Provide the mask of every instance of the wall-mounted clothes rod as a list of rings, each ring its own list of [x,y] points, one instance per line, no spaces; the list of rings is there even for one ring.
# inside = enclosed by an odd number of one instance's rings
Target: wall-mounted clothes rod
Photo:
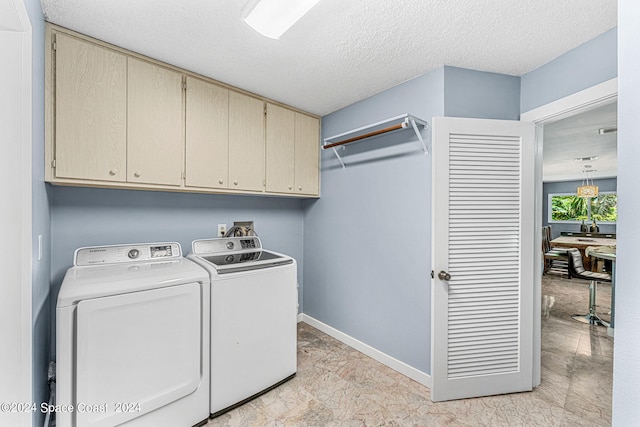
[[[388,127],[375,131],[371,132],[358,136],[347,139],[342,141],[336,142],[329,144],[323,146],[323,149],[327,149],[346,144],[378,135],[396,130],[402,129],[406,127],[404,123],[399,124]]]
[[[425,156],[429,155],[425,141],[420,133],[419,127],[428,128],[428,123],[425,121],[409,114],[404,114],[399,116],[394,117],[333,136],[324,139],[323,149],[332,149],[344,169],[345,165],[335,147],[343,146],[350,143],[391,132],[412,127],[423,148]]]

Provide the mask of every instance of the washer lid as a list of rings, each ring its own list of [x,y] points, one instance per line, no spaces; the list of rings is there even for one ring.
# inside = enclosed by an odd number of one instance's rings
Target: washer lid
[[[271,267],[293,263],[293,259],[284,255],[264,250],[255,251],[236,253],[223,254],[200,257],[212,264],[216,269],[219,274],[253,270],[258,269]]]
[[[82,300],[129,293],[145,290],[169,287],[189,283],[209,283],[209,274],[195,263],[182,257],[179,245],[175,243],[178,247],[177,254],[173,249],[171,255],[160,256],[157,249],[153,258],[151,248],[166,248],[168,244],[149,244],[83,248],[76,250],[76,264],[82,263],[67,270],[61,286],[57,301],[57,307],[71,306]],[[133,260],[127,255],[132,249],[137,249],[137,259],[142,258],[142,260]],[[77,260],[90,259],[89,264]],[[95,250],[106,248],[106,252]],[[115,250],[116,256],[109,254]],[[93,248],[94,252],[86,252]],[[122,253],[127,259],[123,260]],[[115,259],[121,260],[110,262]]]
[[[257,236],[245,237],[219,238],[194,240],[192,243],[192,253],[189,257],[200,262],[200,264],[208,268],[213,267],[218,274],[232,273],[259,269],[294,263],[293,258],[276,252],[264,250],[260,241]]]

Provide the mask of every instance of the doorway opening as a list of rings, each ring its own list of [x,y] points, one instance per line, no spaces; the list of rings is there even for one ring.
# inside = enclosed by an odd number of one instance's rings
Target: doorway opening
[[[612,234],[611,246],[615,247],[615,220],[611,215],[599,218],[600,212],[592,208],[599,197],[585,201],[584,206],[588,208],[585,212],[563,212],[576,197],[576,188],[585,182],[586,169],[599,188],[600,199],[616,193],[616,177],[617,79],[607,82],[522,115],[522,120],[533,121],[541,126],[537,161],[539,173],[537,199],[538,231],[544,226],[551,226],[553,240],[564,234],[580,234],[583,218],[590,226],[593,214],[601,234]],[[589,313],[590,281],[570,278],[560,270],[558,275],[542,273],[539,281],[540,323],[540,387],[550,391],[558,403],[581,419],[604,425],[611,424],[611,403],[613,352],[613,329],[577,322],[571,315]],[[602,282],[597,288],[595,308],[604,320],[610,320],[614,314],[614,302],[611,296],[612,284]],[[612,273],[611,265],[594,261],[594,266],[584,265],[589,270],[604,269],[604,273]],[[576,236],[591,240],[592,236]],[[593,259],[586,255],[585,261]],[[543,259],[537,265],[543,265]]]

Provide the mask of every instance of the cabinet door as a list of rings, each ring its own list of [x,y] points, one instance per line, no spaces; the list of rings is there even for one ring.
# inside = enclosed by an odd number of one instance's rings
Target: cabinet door
[[[266,192],[293,193],[295,181],[294,174],[295,130],[295,116],[293,111],[282,107],[267,103],[266,128]]]
[[[219,188],[228,188],[229,148],[229,90],[194,78],[187,77],[186,106],[186,185],[192,187]]]
[[[229,188],[233,189],[253,191],[263,191],[265,176],[265,144],[264,121],[264,101],[235,92],[229,92]]]
[[[55,177],[107,181],[126,182],[126,83],[126,57],[119,53],[60,33],[56,33],[55,68]]]
[[[159,184],[179,186],[182,181],[183,150],[182,93],[182,74],[133,58],[128,58],[128,139],[127,154],[128,166],[127,181],[135,183]]]
[[[319,119],[295,112],[295,192],[300,194],[319,195]]]

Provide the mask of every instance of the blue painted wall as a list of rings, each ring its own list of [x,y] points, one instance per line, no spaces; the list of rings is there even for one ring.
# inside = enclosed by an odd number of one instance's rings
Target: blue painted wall
[[[254,221],[255,228],[265,247],[294,257],[298,262],[298,275],[300,284],[303,272],[303,216],[301,200],[269,197],[218,195],[84,188],[49,186],[51,202],[52,264],[51,273],[52,295],[57,296],[65,272],[72,265],[74,249],[85,246],[162,241],[176,241],[181,244],[185,255],[191,252],[191,242],[196,239],[216,236],[218,223],[226,223],[229,227],[235,221]]]
[[[520,107],[521,112],[528,111],[613,78],[617,77],[617,28],[614,28],[566,53],[552,61],[521,77],[521,89],[522,95]]]
[[[549,223],[548,218],[548,202],[549,194],[568,193],[575,193],[577,186],[582,185],[582,180],[574,181],[550,182],[543,184],[543,225],[551,225],[553,238],[560,236],[561,232],[579,232],[581,224],[567,223],[556,223],[558,222]],[[613,192],[617,191],[617,178],[609,178],[607,179],[597,179],[596,184],[599,188],[599,192]],[[600,233],[616,233],[616,224],[599,223]]]
[[[454,67],[445,67],[444,79],[445,115],[451,117],[460,117],[492,119],[519,120],[520,89],[520,77],[484,72]]]
[[[47,379],[48,365],[50,358],[51,326],[50,269],[51,242],[49,202],[44,181],[44,42],[45,23],[39,0],[25,0],[25,5],[32,28],[32,154],[33,158],[32,167],[32,318],[33,367],[32,371],[33,401],[37,404],[48,400],[49,390]],[[44,421],[44,414],[36,410],[33,414],[33,425],[41,425]],[[38,261],[38,238],[41,234],[43,243],[42,258]]]
[[[332,152],[322,153],[322,199],[305,203],[305,280],[304,301],[305,313],[353,337],[426,373],[430,373],[431,283],[431,157],[424,158],[418,140],[410,130],[391,135],[381,136],[350,145],[342,154],[347,166],[345,170],[341,169]],[[432,117],[447,115],[504,119],[518,119],[520,86],[518,78],[451,67],[445,67],[395,87],[324,117],[322,131],[323,138],[407,112],[432,123]],[[430,130],[422,133],[430,141]]]
[[[348,166],[343,171],[330,150],[322,153],[322,199],[305,202],[304,235],[305,270],[304,313],[424,372],[430,371],[430,284],[431,158],[424,156],[419,142],[411,129],[355,143],[340,152]],[[431,123],[431,117],[444,115],[444,69],[438,69],[324,117],[321,122],[323,138],[405,113],[410,113]],[[430,130],[421,132],[430,143]]]

